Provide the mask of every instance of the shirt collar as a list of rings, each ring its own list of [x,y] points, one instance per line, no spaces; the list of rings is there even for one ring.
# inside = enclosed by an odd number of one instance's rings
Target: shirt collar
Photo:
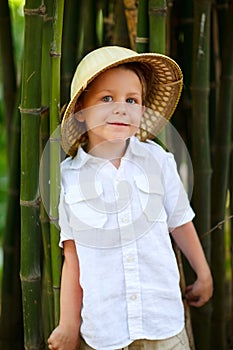
[[[95,157],[88,153],[81,147],[79,147],[77,153],[77,154],[71,161],[70,168],[79,169],[89,162],[95,163],[106,162],[106,160],[101,158]],[[145,148],[144,143],[139,141],[135,136],[130,137],[130,141],[125,154],[123,158],[128,158],[133,154],[134,156],[141,157],[145,157],[148,153],[147,149]]]

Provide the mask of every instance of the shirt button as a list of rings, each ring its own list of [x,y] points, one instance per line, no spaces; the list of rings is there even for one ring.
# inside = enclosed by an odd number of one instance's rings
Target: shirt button
[[[121,222],[126,223],[130,222],[129,221],[129,218],[126,216],[125,216],[121,218]]]
[[[130,262],[128,263],[133,262],[134,262],[135,258],[134,260],[134,256],[130,255],[127,257],[127,262]]]
[[[134,294],[130,296],[130,300],[135,301],[137,299],[137,295]]]

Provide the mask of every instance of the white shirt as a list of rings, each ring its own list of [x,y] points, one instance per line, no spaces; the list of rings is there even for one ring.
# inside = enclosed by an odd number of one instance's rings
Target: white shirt
[[[126,152],[118,169],[113,166],[111,162],[89,155],[80,148],[76,157],[66,159],[61,166],[61,192],[59,208],[59,222],[61,230],[60,247],[65,240],[75,240],[80,267],[80,283],[83,290],[83,303],[81,313],[82,321],[80,331],[84,339],[93,349],[112,350],[125,347],[137,339],[164,339],[178,334],[184,328],[184,310],[179,285],[179,272],[168,231],[192,220],[194,215],[176,169],[176,165],[172,155],[153,142],[142,143],[132,136]]]

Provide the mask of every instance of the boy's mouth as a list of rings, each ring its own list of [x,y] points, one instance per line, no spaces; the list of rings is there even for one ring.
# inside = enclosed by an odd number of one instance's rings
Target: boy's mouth
[[[129,126],[129,124],[128,123],[120,122],[108,122],[109,125],[122,126]]]

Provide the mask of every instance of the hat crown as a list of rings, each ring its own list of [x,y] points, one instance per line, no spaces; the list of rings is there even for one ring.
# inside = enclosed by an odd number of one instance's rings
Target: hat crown
[[[75,96],[76,92],[81,89],[85,89],[89,82],[90,78],[92,78],[91,80],[101,71],[107,67],[115,63],[133,56],[138,55],[136,52],[126,48],[115,46],[109,46],[105,47],[102,47],[95,50],[86,55],[79,64],[75,72],[71,85],[71,100]]]

